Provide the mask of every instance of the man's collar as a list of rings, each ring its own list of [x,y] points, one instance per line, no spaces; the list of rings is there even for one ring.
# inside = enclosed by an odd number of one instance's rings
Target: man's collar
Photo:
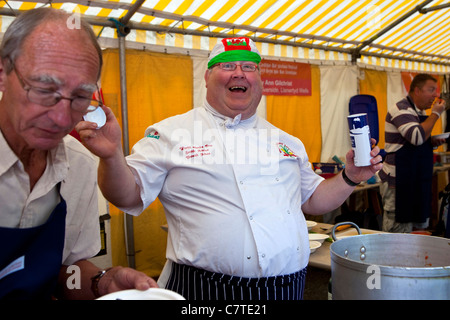
[[[237,125],[242,124],[251,124],[252,127],[257,117],[256,112],[254,115],[247,119],[243,120],[241,119],[242,115],[243,114],[239,114],[233,118],[229,117],[226,116],[220,113],[205,100],[204,105],[205,109],[209,112],[214,116],[222,120],[225,127],[230,128],[236,127]]]

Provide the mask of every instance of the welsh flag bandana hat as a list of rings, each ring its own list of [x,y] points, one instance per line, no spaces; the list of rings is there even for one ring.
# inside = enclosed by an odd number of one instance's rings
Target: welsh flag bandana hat
[[[208,64],[208,68],[210,68],[214,65],[218,63],[224,62],[241,61],[251,61],[259,64],[261,60],[260,54],[254,43],[251,39],[244,37],[237,38],[225,38],[214,47],[210,55]]]

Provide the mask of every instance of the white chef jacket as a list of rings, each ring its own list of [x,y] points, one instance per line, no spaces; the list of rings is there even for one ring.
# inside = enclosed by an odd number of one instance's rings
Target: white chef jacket
[[[11,228],[28,228],[41,225],[46,222],[51,212],[60,201],[60,193],[66,202],[67,207],[65,240],[62,264],[69,265],[81,259],[89,258],[97,254],[101,246],[100,239],[96,176],[97,172],[97,162],[84,146],[73,137],[67,136],[61,141],[57,147],[48,153],[47,168],[30,193],[29,175],[24,171],[24,166],[8,145],[0,130],[0,149],[2,154],[0,158],[0,226]],[[60,192],[56,185],[61,182]]]
[[[301,140],[283,132],[256,115],[240,122],[240,115],[233,119],[222,116],[206,103],[204,107],[194,109],[184,114],[169,118],[149,127],[146,131],[146,136],[135,145],[127,160],[141,189],[142,207],[120,208],[129,214],[138,215],[158,197],[165,209],[169,230],[168,236],[167,257],[169,261],[188,265],[214,272],[245,277],[263,277],[293,273],[307,266],[309,255],[309,243],[307,227],[301,206],[311,195],[323,179],[313,172]],[[167,276],[168,268],[164,268],[161,278]]]

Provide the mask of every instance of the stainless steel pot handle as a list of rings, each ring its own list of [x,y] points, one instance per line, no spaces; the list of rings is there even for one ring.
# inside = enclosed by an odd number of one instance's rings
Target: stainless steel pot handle
[[[335,231],[337,227],[344,225],[350,225],[356,228],[357,229],[358,235],[360,235],[362,234],[360,228],[355,223],[351,222],[341,222],[336,224],[335,224],[333,228],[332,229],[332,239],[335,241],[337,241],[337,239],[335,235]]]

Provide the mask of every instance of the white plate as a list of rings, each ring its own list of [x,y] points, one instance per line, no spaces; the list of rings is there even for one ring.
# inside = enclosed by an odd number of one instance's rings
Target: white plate
[[[145,291],[133,289],[129,290],[124,290],[105,295],[96,300],[185,300],[185,298],[177,293],[172,291],[160,288],[151,288]]]
[[[84,115],[83,118],[86,121],[93,122],[97,123],[97,129],[99,129],[106,124],[106,115],[102,108],[101,107],[97,107],[97,109]]]
[[[316,241],[309,241],[310,251],[312,253],[314,253],[322,244],[320,242]]]
[[[309,236],[309,241],[316,241],[322,243],[325,239],[329,238],[329,235],[316,233],[310,233]]]
[[[339,240],[344,239],[350,237],[357,236],[355,235],[344,235],[340,236],[336,236],[336,241]]]
[[[317,224],[316,222],[307,220],[307,222],[306,220],[308,230],[312,230],[310,229],[317,225]]]
[[[437,135],[432,136],[432,138],[442,139],[446,139],[449,138],[450,134],[450,132],[446,132],[448,133],[444,133]]]

